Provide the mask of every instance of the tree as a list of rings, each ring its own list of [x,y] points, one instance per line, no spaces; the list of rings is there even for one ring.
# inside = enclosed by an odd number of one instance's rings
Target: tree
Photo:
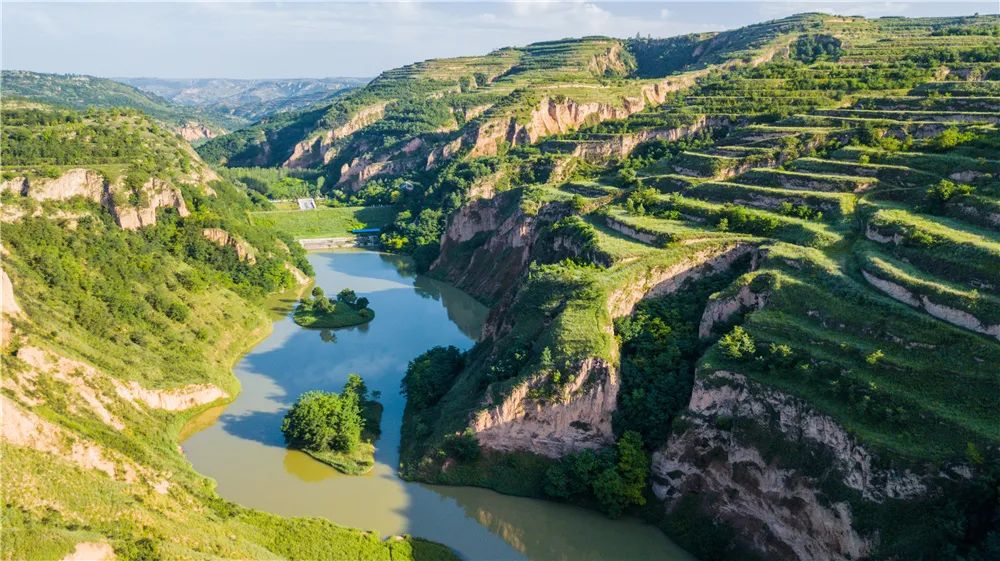
[[[738,359],[751,356],[756,350],[754,342],[750,335],[740,326],[735,326],[731,332],[725,335],[720,339],[719,343],[725,355],[731,358]]]
[[[364,402],[368,397],[368,390],[366,385],[361,376],[355,373],[350,373],[343,389],[343,394],[352,393],[358,396],[359,400]]]
[[[323,313],[332,313],[334,310],[334,305],[329,299],[324,296],[320,296],[313,302],[313,308]]]
[[[365,297],[357,298],[356,307],[358,310],[362,310],[368,308],[369,304],[369,300]]]
[[[337,298],[338,301],[353,305],[357,300],[357,295],[352,289],[346,288],[338,293]]]
[[[317,299],[321,298],[325,296],[324,290],[320,287],[316,286],[312,289],[311,293],[314,298]]]

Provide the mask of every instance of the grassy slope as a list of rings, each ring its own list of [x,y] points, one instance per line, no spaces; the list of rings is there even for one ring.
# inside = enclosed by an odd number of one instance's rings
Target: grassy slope
[[[188,122],[202,122],[218,130],[232,130],[246,124],[244,120],[221,113],[210,112],[174,104],[158,96],[144,92],[134,87],[108,79],[89,76],[50,74],[21,71],[5,71],[1,78],[6,95],[25,98],[30,100],[82,110],[92,107],[102,108],[125,107],[136,109],[173,126],[183,125]]]

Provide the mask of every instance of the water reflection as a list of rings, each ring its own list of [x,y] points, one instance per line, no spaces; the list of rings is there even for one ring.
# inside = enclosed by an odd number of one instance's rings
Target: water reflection
[[[369,298],[377,317],[367,326],[333,330],[306,330],[295,325],[287,316],[274,324],[274,332],[239,363],[236,369],[243,391],[231,406],[204,412],[187,429],[192,435],[182,445],[197,470],[217,480],[219,494],[243,504],[284,515],[325,517],[339,524],[377,531],[384,535],[409,533],[445,543],[469,559],[507,560],[528,559],[687,559],[657,529],[632,521],[609,521],[597,513],[558,504],[500,495],[483,489],[435,487],[401,481],[395,473],[404,400],[398,385],[409,360],[434,345],[471,346],[479,334],[487,309],[445,283],[416,275],[409,261],[398,256],[364,252],[311,253],[319,285],[332,295],[347,287]],[[376,466],[368,476],[345,476],[302,453],[285,449],[279,426],[285,411],[301,393],[313,389],[338,390],[352,371],[363,375],[370,390],[381,391],[384,408],[381,438],[376,447]]]

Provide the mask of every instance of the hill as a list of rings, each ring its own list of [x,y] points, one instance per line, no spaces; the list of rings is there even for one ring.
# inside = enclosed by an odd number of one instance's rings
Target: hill
[[[165,124],[182,135],[186,140],[196,141],[215,136],[240,127],[246,122],[221,113],[176,105],[158,96],[141,91],[131,86],[108,79],[83,75],[49,74],[15,70],[4,70],[0,80],[6,96],[79,110],[90,108],[131,108],[142,112]]]
[[[433,170],[400,174],[413,187],[399,196],[405,211],[382,232],[385,244],[412,252],[429,271],[493,305],[482,339],[457,365],[434,367],[440,378],[432,386],[419,378],[433,351],[410,366],[401,463],[407,476],[434,483],[468,484],[599,507],[612,515],[641,512],[702,559],[990,559],[996,555],[1000,440],[997,291],[1000,260],[996,147],[1000,141],[1000,48],[997,17],[874,20],[809,14],[719,35],[633,43],[635,70],[652,61],[692,82],[640,110],[544,135],[486,156],[471,150]],[[730,55],[710,48],[730,38],[751,47],[780,44],[779,53],[755,61],[732,44]],[[695,41],[701,62],[676,54]],[[648,458],[648,473],[635,452],[637,441]],[[359,193],[376,191],[377,180],[363,183]]]
[[[1,149],[4,155],[2,198],[3,258],[0,339],[3,348],[2,445],[5,559],[61,559],[76,551],[77,558],[160,559],[192,558],[451,559],[453,555],[441,546],[408,537],[383,542],[371,533],[342,528],[320,519],[288,519],[238,506],[217,496],[212,482],[194,471],[177,444],[183,425],[205,410],[231,400],[240,389],[231,364],[270,328],[267,299],[278,291],[300,292],[311,271],[303,251],[291,239],[249,221],[250,202],[243,192],[214,175],[184,140],[134,109],[92,109],[88,112],[4,99]]]
[[[228,115],[249,124],[271,114],[300,109],[329,100],[346,89],[363,86],[368,80],[363,78],[338,78],[313,79],[271,79],[249,80],[227,79],[173,79],[151,78],[118,78],[117,81],[127,84],[176,104],[199,108],[208,112]]]

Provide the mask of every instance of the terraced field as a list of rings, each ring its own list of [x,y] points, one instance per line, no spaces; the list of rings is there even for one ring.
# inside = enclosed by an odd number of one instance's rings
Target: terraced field
[[[762,528],[763,539],[735,530],[768,558],[891,558],[934,558],[959,541],[941,528],[968,488],[959,479],[989,481],[1000,441],[1000,322],[1000,145],[996,39],[934,36],[945,23],[828,18],[814,33],[839,40],[838,56],[809,62],[784,60],[712,70],[657,106],[626,117],[586,125],[540,144],[539,152],[557,162],[548,182],[504,193],[453,216],[432,271],[495,303],[497,320],[435,412],[410,412],[431,430],[418,438],[404,439],[404,453],[415,477],[447,483],[474,483],[527,494],[552,494],[552,468],[514,483],[504,454],[525,451],[553,459],[612,444],[629,430],[639,431],[652,455],[652,491],[667,507],[661,523],[680,541],[713,559],[747,557],[707,552],[702,534],[677,521],[701,514],[709,527]],[[443,470],[436,435],[472,430],[488,453],[471,465]],[[481,262],[521,263],[523,288],[504,292],[474,271]],[[783,534],[803,527],[842,527],[843,534],[814,542],[809,556]],[[784,500],[799,505],[760,518],[762,487],[777,479]],[[659,334],[659,344],[635,350],[636,322]],[[979,537],[990,532],[967,520],[956,523]],[[663,349],[684,336],[679,359]],[[459,243],[450,237],[471,228],[480,233]],[[969,555],[985,555],[963,541]]]

